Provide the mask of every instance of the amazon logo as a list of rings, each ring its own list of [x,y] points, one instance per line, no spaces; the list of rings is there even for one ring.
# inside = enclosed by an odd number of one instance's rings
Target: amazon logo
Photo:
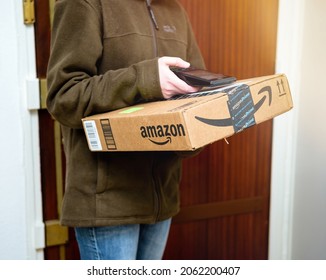
[[[147,139],[151,142],[155,144],[160,146],[165,145],[169,143],[172,143],[172,139],[175,137],[182,137],[186,136],[185,129],[183,125],[181,124],[164,124],[166,125],[148,126],[141,126],[140,129],[140,133],[142,137]]]
[[[195,116],[197,120],[206,124],[212,126],[222,127],[233,126],[236,132],[238,132],[246,128],[255,124],[254,114],[262,107],[265,102],[268,102],[268,105],[271,106],[272,100],[272,90],[270,86],[265,86],[257,93],[263,97],[255,104],[253,102],[249,87],[246,85],[241,85],[235,92],[234,88],[229,94],[229,98],[228,105],[231,117],[222,119],[212,119]]]

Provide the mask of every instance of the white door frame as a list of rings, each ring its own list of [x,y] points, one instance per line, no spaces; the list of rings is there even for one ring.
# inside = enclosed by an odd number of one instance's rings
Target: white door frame
[[[296,146],[298,118],[297,110],[299,95],[301,56],[303,43],[302,38],[305,0],[279,0],[279,11],[276,64],[276,73],[285,73],[288,77],[294,103],[294,108],[289,112],[274,119],[273,130],[272,163],[271,196],[270,216],[269,239],[269,259],[292,259],[292,254],[293,203],[295,180]]]

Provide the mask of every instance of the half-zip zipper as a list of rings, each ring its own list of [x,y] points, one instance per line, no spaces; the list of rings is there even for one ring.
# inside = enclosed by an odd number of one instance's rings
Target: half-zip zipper
[[[152,22],[156,29],[157,30],[159,30],[159,28],[154,14],[151,6],[150,0],[146,0],[146,5],[150,15]]]
[[[145,0],[147,9],[149,14],[149,16],[151,19],[151,24],[153,39],[154,57],[158,57],[158,49],[157,42],[156,31],[160,30],[159,29],[154,13],[151,6],[150,0]]]

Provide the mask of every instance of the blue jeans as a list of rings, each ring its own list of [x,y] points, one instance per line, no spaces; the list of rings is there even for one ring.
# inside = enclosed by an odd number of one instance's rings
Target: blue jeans
[[[162,259],[167,240],[171,222],[171,218],[170,219],[154,224],[137,224],[116,226],[96,227],[79,227],[75,228],[75,233],[79,248],[80,254],[82,260],[158,260]]]

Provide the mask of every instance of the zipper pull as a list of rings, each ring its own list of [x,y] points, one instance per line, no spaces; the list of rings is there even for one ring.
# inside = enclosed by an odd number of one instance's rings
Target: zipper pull
[[[150,0],[146,0],[146,5],[150,15],[152,21],[156,29],[156,30],[160,30],[159,29],[155,16],[151,7]]]

